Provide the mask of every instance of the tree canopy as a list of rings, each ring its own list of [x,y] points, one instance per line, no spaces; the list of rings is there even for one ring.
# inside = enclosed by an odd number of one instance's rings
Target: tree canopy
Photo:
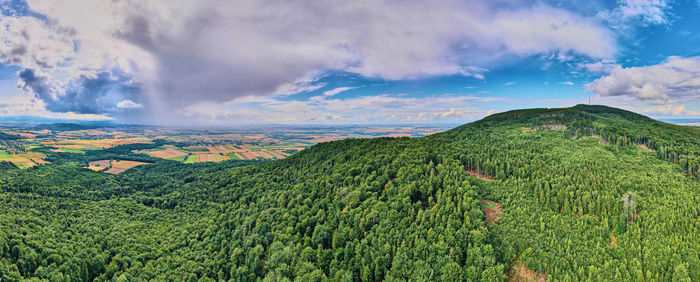
[[[633,113],[608,107],[579,105],[571,108],[510,111],[423,138],[349,139],[318,144],[281,161],[261,162],[232,161],[188,165],[162,160],[112,176],[75,166],[101,156],[87,155],[21,170],[0,162],[0,276],[6,282],[34,278],[62,281],[148,280],[319,281],[431,280],[452,281],[500,281],[516,275],[524,268],[555,280],[700,280],[700,180],[700,129],[662,123]],[[133,149],[116,147],[108,153],[115,156]],[[486,215],[497,210],[499,216],[486,223]]]

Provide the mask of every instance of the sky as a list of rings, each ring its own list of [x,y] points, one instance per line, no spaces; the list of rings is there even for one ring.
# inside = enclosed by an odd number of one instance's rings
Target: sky
[[[112,121],[126,123],[197,126],[268,124],[393,124],[464,123],[512,109],[542,107],[564,107],[588,103],[608,105],[638,112],[655,118],[700,118],[700,1],[646,0],[592,1],[535,0],[523,1],[501,0],[482,1],[462,0],[362,0],[348,1],[326,0],[147,1],[97,0],[0,0],[0,116],[31,116]]]

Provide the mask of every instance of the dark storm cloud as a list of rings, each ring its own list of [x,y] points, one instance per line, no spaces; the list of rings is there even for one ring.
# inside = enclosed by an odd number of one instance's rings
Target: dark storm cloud
[[[82,114],[100,114],[119,110],[117,104],[125,99],[134,100],[138,98],[140,92],[139,87],[130,82],[129,78],[117,72],[102,72],[92,76],[82,75],[63,85],[59,85],[48,76],[31,69],[23,69],[18,73],[19,79],[18,87],[29,93],[33,93],[36,98],[43,101],[47,110],[54,112],[72,112]]]

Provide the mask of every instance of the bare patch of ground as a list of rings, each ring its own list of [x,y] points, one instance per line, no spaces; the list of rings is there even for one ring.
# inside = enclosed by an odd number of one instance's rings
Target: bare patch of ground
[[[567,129],[567,126],[563,124],[547,124],[542,127],[547,130],[563,130]]]
[[[613,232],[612,234],[611,232],[611,236],[610,241],[607,245],[610,247],[616,247],[618,244],[618,239]]]
[[[186,155],[188,154],[178,150],[176,150],[171,148],[167,148],[167,149],[159,151],[155,151],[145,152],[150,156],[163,159],[167,159],[174,158]]]
[[[475,170],[469,170],[465,169],[465,173],[466,173],[480,179],[488,181],[493,181],[497,179],[491,178]]]
[[[591,135],[590,138],[597,138],[599,139],[599,143],[603,145],[609,145],[609,142],[607,141],[599,135],[595,134],[593,135]]]
[[[655,152],[657,151],[653,149],[648,147],[647,145],[643,144],[637,144],[639,147],[651,152]]]
[[[510,268],[509,277],[509,281],[533,281],[546,282],[546,275],[538,271],[533,270],[529,269],[527,265],[518,259],[516,259],[512,264]]]
[[[485,217],[486,222],[488,225],[492,225],[499,221],[501,219],[501,215],[503,210],[501,205],[500,203],[488,200],[482,200],[482,202],[484,206],[484,211],[486,214],[486,219]]]
[[[104,172],[107,173],[114,174],[118,174],[136,166],[149,164],[149,163],[133,161],[117,160],[111,162],[111,168]]]

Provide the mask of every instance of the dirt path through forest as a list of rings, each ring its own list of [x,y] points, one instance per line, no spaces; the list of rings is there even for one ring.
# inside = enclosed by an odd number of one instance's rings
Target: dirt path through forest
[[[491,178],[483,174],[478,172],[475,170],[469,170],[465,169],[465,173],[466,173],[480,179],[488,181],[494,181],[497,179]]]

